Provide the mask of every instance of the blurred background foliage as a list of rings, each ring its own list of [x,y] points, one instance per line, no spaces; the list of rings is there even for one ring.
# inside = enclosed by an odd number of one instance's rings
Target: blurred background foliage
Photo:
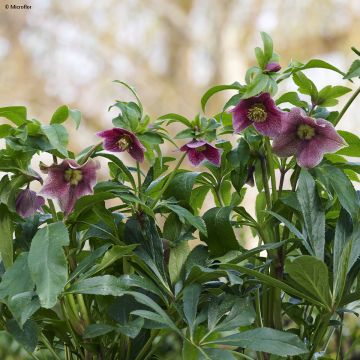
[[[30,0],[26,3],[32,6],[31,10],[4,9],[7,1],[2,0],[0,13],[0,106],[27,105],[30,116],[45,122],[49,121],[53,112],[62,103],[83,112],[83,121],[77,136],[73,134],[71,148],[76,152],[96,141],[95,132],[111,126],[112,114],[106,111],[115,99],[130,100],[129,93],[111,83],[116,78],[133,85],[139,93],[147,112],[154,118],[166,113],[175,112],[191,117],[200,111],[200,97],[210,86],[243,80],[246,69],[255,63],[253,48],[261,43],[259,32],[266,31],[273,37],[276,52],[281,56],[281,65],[285,67],[290,60],[306,61],[311,58],[321,58],[344,70],[348,69],[355,57],[349,46],[360,47],[360,0],[354,0],[161,0],[80,0],[72,1],[50,0]],[[0,333],[0,359],[26,359],[25,355],[12,339]],[[307,71],[318,86],[341,84],[352,87],[351,83],[343,80],[335,73],[324,70]],[[350,323],[346,333],[348,359],[359,350],[359,322]],[[341,122],[340,128],[360,134],[357,103],[352,106]],[[210,115],[221,109],[227,95],[223,92],[212,99],[207,110]],[[294,88],[290,81],[279,88],[284,92]],[[342,97],[341,107],[352,94]],[[23,5],[24,1],[14,0],[11,4]]]

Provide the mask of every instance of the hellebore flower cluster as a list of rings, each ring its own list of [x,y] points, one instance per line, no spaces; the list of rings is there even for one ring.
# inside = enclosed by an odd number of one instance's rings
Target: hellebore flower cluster
[[[337,151],[346,144],[342,137],[337,133],[333,125],[329,122],[323,119],[315,119],[307,116],[303,110],[299,108],[294,108],[289,112],[284,112],[277,108],[273,100],[267,92],[262,94],[248,99],[241,100],[231,111],[233,115],[233,126],[236,132],[240,132],[252,124],[258,132],[263,135],[273,137],[273,150],[275,154],[281,157],[287,157],[295,155],[299,166],[306,168],[310,168],[314,167],[320,163],[325,153],[331,153]]]
[[[215,147],[209,143],[203,140],[198,140],[194,139],[181,147],[179,151],[186,152],[189,159],[191,163],[195,166],[200,165],[203,161],[207,160],[216,166],[219,166],[221,158],[220,154],[220,150]]]
[[[272,137],[280,133],[281,129],[281,124],[282,118],[285,113],[278,108],[268,92],[263,94],[246,99],[241,100],[230,112],[233,114],[233,127],[236,132],[240,132],[252,124],[258,132],[263,135]]]
[[[45,199],[41,196],[38,196],[36,192],[27,188],[20,191],[16,199],[15,206],[16,211],[21,217],[25,218],[33,216],[38,210],[40,210],[45,203]]]
[[[119,128],[113,128],[113,129],[102,131],[97,133],[97,136],[104,138],[104,149],[111,152],[122,152],[127,151],[135,160],[139,162],[143,162],[144,158],[144,154],[145,148],[138,139],[133,133],[125,129]]]
[[[273,149],[274,153],[281,157],[296,156],[298,165],[305,168],[310,168],[314,167],[320,163],[325,153],[331,153],[337,151],[346,144],[342,137],[336,131],[331,123],[323,119],[314,119],[307,116],[301,108],[293,108],[283,120],[282,132],[274,138],[273,145]]]
[[[100,166],[98,161],[90,159],[83,165],[79,165],[74,160],[68,159],[64,159],[61,164],[54,164],[42,170],[49,175],[48,176],[40,193],[49,197],[57,199],[61,208],[65,215],[69,215],[73,209],[77,199],[85,195],[92,193],[96,180],[96,173]]]

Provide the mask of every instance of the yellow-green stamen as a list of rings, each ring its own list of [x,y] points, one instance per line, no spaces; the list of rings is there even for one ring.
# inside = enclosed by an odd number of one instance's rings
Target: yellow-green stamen
[[[194,149],[198,152],[202,152],[206,150],[206,145],[201,145],[203,146],[200,146]]]
[[[261,122],[259,123],[266,121],[267,115],[266,109],[264,105],[261,103],[256,103],[250,107],[247,114],[249,119],[255,122]]]
[[[298,137],[303,140],[308,140],[312,139],[315,135],[315,129],[309,125],[305,124],[303,124],[298,127],[297,132]]]
[[[124,151],[128,149],[132,142],[129,136],[125,135],[119,139],[117,143],[120,149],[120,150]]]
[[[65,181],[70,183],[72,185],[76,186],[82,180],[83,176],[81,170],[75,169],[69,169],[65,171],[65,176],[64,174]]]

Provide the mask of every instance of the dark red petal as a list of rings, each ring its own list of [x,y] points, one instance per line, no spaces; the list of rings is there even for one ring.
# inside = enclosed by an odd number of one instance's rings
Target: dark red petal
[[[204,152],[200,152],[195,150],[196,149],[191,149],[187,151],[187,154],[189,159],[192,164],[192,165],[197,166],[201,164],[205,159],[205,157]]]
[[[221,157],[220,150],[213,146],[209,144],[207,144],[207,148],[206,149],[203,153],[208,161],[212,163],[216,166],[220,166]]]
[[[206,144],[207,144],[207,142],[203,140],[193,140],[186,144],[187,149],[188,148],[191,148],[192,149],[200,147]]]
[[[249,120],[247,116],[248,108],[247,103],[246,105],[245,100],[242,100],[235,108],[230,111],[232,114],[232,121],[235,132],[239,133],[252,124],[252,121]]]

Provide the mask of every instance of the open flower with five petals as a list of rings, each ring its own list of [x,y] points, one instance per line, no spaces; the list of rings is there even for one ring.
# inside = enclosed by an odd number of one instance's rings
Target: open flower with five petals
[[[69,159],[64,159],[61,164],[54,164],[42,170],[49,175],[48,176],[40,193],[49,197],[57,199],[61,208],[65,215],[69,215],[73,209],[77,199],[93,192],[93,188],[96,183],[96,173],[100,166],[98,161],[91,159],[81,166],[73,160]]]
[[[275,104],[269,93],[263,93],[263,94],[246,99],[241,100],[231,111],[233,119],[233,127],[236,132],[240,132],[252,124],[260,134],[271,137],[277,135],[281,130],[281,123],[284,112],[279,109]]]
[[[187,153],[189,159],[191,163],[195,166],[200,165],[203,161],[207,160],[216,166],[219,166],[221,157],[220,154],[220,150],[215,147],[209,143],[203,140],[198,140],[194,139],[181,147],[180,150]]]
[[[97,136],[104,138],[104,149],[111,152],[122,152],[127,151],[136,161],[141,162],[144,160],[144,153],[145,149],[135,134],[125,129],[119,128],[113,128],[113,129],[102,131],[97,133]]]
[[[299,108],[294,108],[283,118],[283,125],[281,133],[273,139],[273,150],[276,155],[283,157],[287,157],[295,155],[299,166],[305,168],[312,168],[320,163],[325,153],[331,153],[335,152],[347,144],[336,131],[333,125],[329,122],[323,119],[315,119],[307,116],[303,110]]]

